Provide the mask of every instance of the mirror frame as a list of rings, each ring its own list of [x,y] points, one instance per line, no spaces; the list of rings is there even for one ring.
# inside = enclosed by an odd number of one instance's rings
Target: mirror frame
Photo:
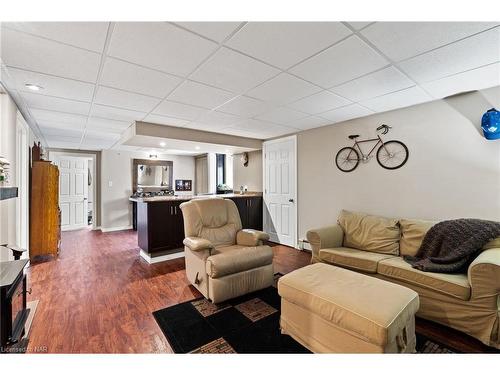
[[[139,159],[133,159],[132,174],[132,184],[133,192],[137,191],[138,187],[137,181],[138,177],[137,169],[139,165],[158,166],[170,167],[170,169],[172,172],[169,177],[169,189],[174,191],[173,180],[173,161],[163,160]],[[159,186],[150,189],[165,189],[165,187]]]

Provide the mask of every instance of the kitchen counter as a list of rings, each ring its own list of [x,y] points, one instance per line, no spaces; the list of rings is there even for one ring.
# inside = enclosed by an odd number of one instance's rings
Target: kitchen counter
[[[235,193],[225,194],[219,194],[197,195],[183,195],[175,196],[169,195],[165,196],[143,197],[144,198],[137,197],[133,197],[129,198],[130,201],[140,203],[154,202],[175,201],[188,201],[192,199],[207,198],[234,198],[257,197],[262,197],[262,192],[248,192],[244,194]]]

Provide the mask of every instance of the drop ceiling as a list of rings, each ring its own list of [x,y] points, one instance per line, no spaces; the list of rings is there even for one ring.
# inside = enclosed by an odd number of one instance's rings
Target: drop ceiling
[[[49,147],[76,149],[104,149],[120,147],[120,136],[135,120],[259,139],[266,139],[442,98],[457,93],[500,85],[500,27],[498,23],[452,22],[187,22],[50,23],[1,23],[1,82],[16,101],[32,126]],[[27,83],[41,86],[42,90],[35,92],[26,87]]]

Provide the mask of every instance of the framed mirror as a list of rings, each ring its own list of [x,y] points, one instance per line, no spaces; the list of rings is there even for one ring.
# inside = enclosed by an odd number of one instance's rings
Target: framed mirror
[[[173,190],[173,162],[164,160],[133,159],[133,190],[135,191],[142,188],[144,190]]]

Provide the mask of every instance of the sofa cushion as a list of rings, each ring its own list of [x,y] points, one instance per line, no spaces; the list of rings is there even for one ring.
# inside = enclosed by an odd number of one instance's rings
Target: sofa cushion
[[[216,254],[208,257],[206,261],[206,273],[212,278],[218,278],[267,265],[272,264],[273,256],[273,250],[267,245],[252,247],[239,246],[232,245],[234,246],[220,247],[215,250]]]
[[[321,263],[317,263],[296,270],[280,278],[278,282],[278,293],[282,298],[311,312],[342,329],[368,341],[383,346],[394,339],[419,308],[419,298],[417,293],[408,288],[389,282],[337,267]]]
[[[360,213],[358,213],[342,210],[337,221],[344,231],[344,247],[349,247],[378,253],[395,255],[399,255],[399,247],[400,231],[397,219],[392,219]]]
[[[349,248],[342,247],[338,248],[329,248],[320,250],[319,255],[320,260],[324,262],[337,265],[358,271],[370,273],[376,273],[378,262],[385,259],[393,257],[393,255],[375,253]]]
[[[471,288],[466,274],[448,274],[428,272],[424,272],[413,268],[400,257],[396,257],[379,261],[378,266],[377,273],[381,275],[429,289],[433,290],[464,300],[469,300],[471,293]]]
[[[401,231],[400,248],[400,255],[405,255],[414,256],[418,251],[425,236],[426,232],[438,221],[428,221],[412,219],[400,219],[399,222]]]
[[[482,249],[485,250],[496,248],[500,248],[500,237],[498,237],[488,242]]]

